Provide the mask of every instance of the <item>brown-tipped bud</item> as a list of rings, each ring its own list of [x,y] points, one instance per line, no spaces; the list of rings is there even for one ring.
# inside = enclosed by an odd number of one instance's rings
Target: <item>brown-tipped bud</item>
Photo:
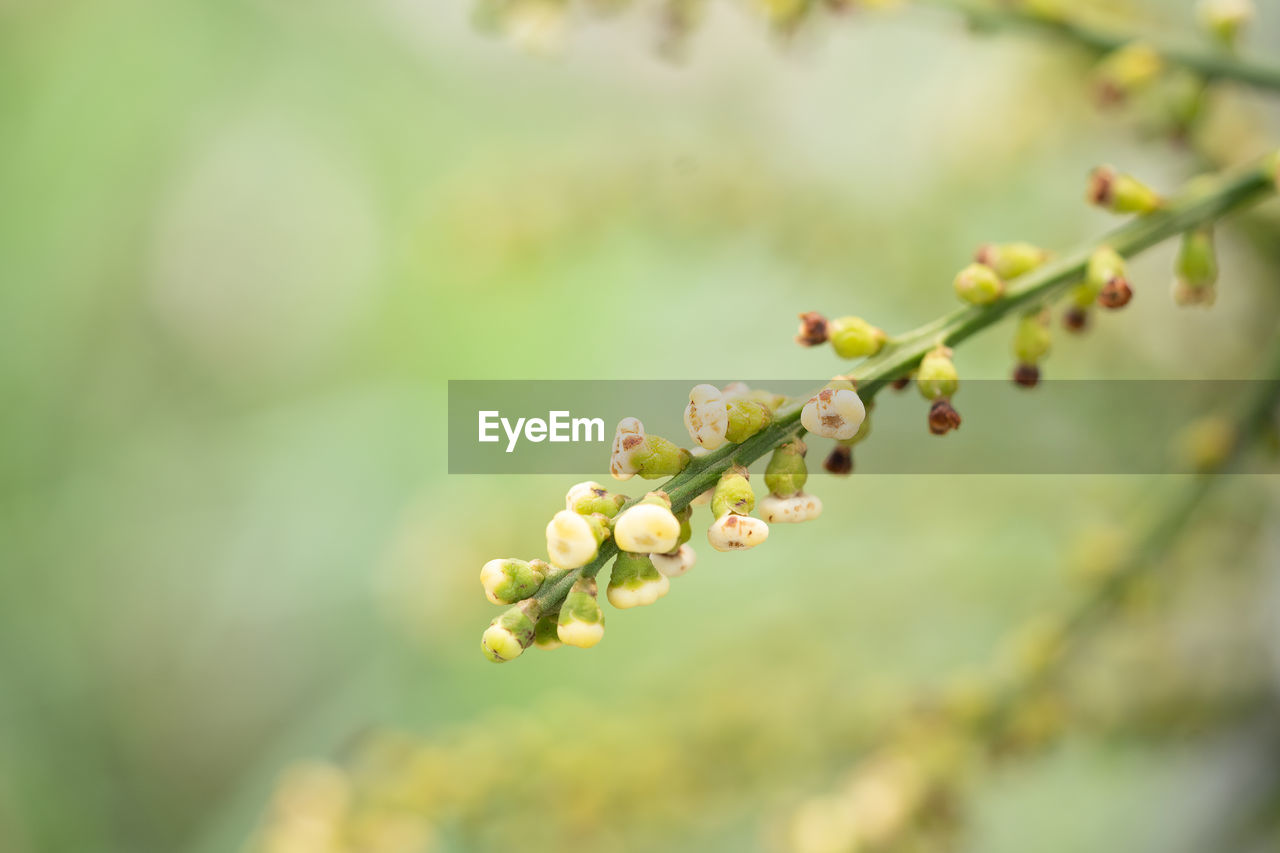
[[[828,321],[821,313],[811,311],[799,314],[799,329],[795,339],[800,345],[808,347],[816,346],[825,343],[828,339]]]
[[[909,374],[895,379],[891,384],[891,388],[896,391],[900,391],[904,390],[910,386],[912,378]]]
[[[824,460],[823,467],[829,473],[840,476],[848,476],[854,471],[852,448],[838,443]]]
[[[1125,214],[1129,213],[1146,214],[1162,206],[1162,199],[1154,190],[1129,175],[1120,173],[1108,166],[1102,166],[1095,169],[1090,173],[1086,195],[1087,200],[1093,204],[1116,213]]]
[[[937,399],[932,405],[929,412],[928,423],[930,432],[935,435],[944,435],[953,430],[958,429],[961,424],[961,418],[948,399]]]
[[[1126,278],[1122,276],[1115,276],[1107,282],[1098,294],[1098,303],[1102,306],[1109,309],[1120,309],[1129,303],[1133,296],[1133,291]]]
[[[1030,388],[1037,386],[1040,380],[1040,373],[1039,369],[1036,365],[1028,364],[1018,364],[1013,373],[1013,379],[1014,383],[1020,386]]]
[[[1076,333],[1080,333],[1087,329],[1089,322],[1089,316],[1088,309],[1078,306],[1072,306],[1063,314],[1063,325],[1069,332]]]

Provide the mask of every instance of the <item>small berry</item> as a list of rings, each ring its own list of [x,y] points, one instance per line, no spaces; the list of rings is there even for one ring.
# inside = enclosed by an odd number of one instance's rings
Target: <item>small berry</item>
[[[746,468],[735,467],[726,471],[719,480],[711,504],[712,513],[717,519],[728,513],[746,515],[754,509],[755,499]]]

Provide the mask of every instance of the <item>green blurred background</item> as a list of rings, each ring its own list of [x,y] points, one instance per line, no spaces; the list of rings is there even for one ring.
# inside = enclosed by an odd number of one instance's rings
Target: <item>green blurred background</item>
[[[567,21],[557,48],[529,52],[477,29],[465,2],[0,0],[0,562],[0,849],[12,851],[215,851],[240,849],[254,834],[282,770],[308,758],[333,758],[360,733],[389,730],[459,749],[531,725],[551,754],[571,740],[597,754],[593,787],[615,792],[590,814],[554,797],[539,811],[491,791],[482,817],[437,829],[442,849],[492,849],[509,837],[532,849],[746,850],[774,845],[777,820],[856,758],[863,717],[952,671],[983,667],[1010,628],[1065,594],[1060,558],[1083,526],[1119,518],[1170,482],[1127,477],[872,477],[816,482],[826,515],[743,555],[711,553],[656,607],[610,616],[606,642],[589,653],[569,648],[496,668],[479,656],[478,635],[492,614],[475,579],[489,557],[539,554],[544,523],[570,483],[563,478],[447,476],[445,391],[448,378],[590,378],[806,377],[842,369],[829,353],[792,345],[795,312],[858,313],[897,331],[952,308],[949,279],[979,241],[1021,239],[1064,248],[1111,225],[1081,200],[1083,174],[1105,160],[1172,187],[1193,173],[1197,154],[1145,138],[1141,115],[1098,115],[1089,100],[1085,57],[1032,40],[972,38],[945,14],[857,19],[781,44],[738,7],[715,6],[681,64],[656,55],[653,14]],[[971,850],[1166,850],[1205,823],[1204,788],[1232,778],[1212,732],[1179,739],[1084,735],[986,785],[972,813]],[[1083,338],[1062,339],[1046,370],[1052,377],[1248,377],[1277,317],[1276,269],[1241,230],[1221,236],[1226,277],[1213,312],[1178,311],[1167,296],[1171,245],[1134,265],[1142,298]],[[1274,491],[1266,478],[1248,478],[1206,510],[1207,538],[1186,562],[1274,568]],[[1191,651],[1257,679],[1265,624],[1255,585],[1206,593],[1237,618],[1200,618]],[[1228,92],[1206,150],[1236,161],[1277,121],[1273,104]],[[760,750],[756,773],[705,773],[676,797],[636,743],[698,768],[698,744],[718,732],[730,743],[706,761]],[[1009,368],[1008,332],[995,330],[957,354],[964,377],[1003,377]],[[1171,28],[1188,22],[1189,3],[1132,10]],[[1277,44],[1280,14],[1265,4],[1256,44]]]

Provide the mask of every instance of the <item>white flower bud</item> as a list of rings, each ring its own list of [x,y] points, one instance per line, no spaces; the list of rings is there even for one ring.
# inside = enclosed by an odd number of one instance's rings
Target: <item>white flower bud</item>
[[[726,443],[729,424],[728,406],[723,393],[710,384],[700,384],[691,389],[689,397],[690,401],[684,413],[685,425],[693,441],[700,446],[709,450],[714,450]]]
[[[575,504],[599,496],[601,492],[607,492],[599,483],[592,481],[587,481],[576,484],[569,489],[566,495],[566,509],[574,510]]]
[[[574,569],[586,565],[596,556],[599,544],[596,532],[589,520],[580,514],[567,510],[562,510],[555,515],[546,527],[547,548],[550,564],[562,569]]]
[[[757,506],[758,513],[767,523],[797,523],[817,518],[821,514],[823,506],[821,500],[815,496],[803,492],[799,492],[792,496],[784,498],[773,493],[760,500]]]
[[[760,519],[728,512],[713,523],[708,530],[708,540],[712,547],[719,551],[745,550],[764,542],[768,536],[768,524]]]
[[[645,555],[622,553],[615,564],[606,595],[612,605],[620,609],[649,605],[666,595],[670,588],[670,580],[656,570],[649,558]]]
[[[650,559],[657,570],[666,577],[673,578],[681,576],[694,566],[696,562],[696,553],[692,547],[686,543],[682,545],[674,553],[658,554],[651,554]]]
[[[675,549],[679,540],[680,522],[669,508],[653,503],[641,503],[628,508],[616,520],[614,527],[614,538],[620,550],[635,553],[666,553]]]
[[[826,388],[808,401],[801,412],[801,422],[805,429],[816,435],[841,440],[851,439],[856,435],[866,416],[865,406],[854,390]]]
[[[604,626],[602,622],[586,622],[574,620],[567,622],[561,622],[558,626],[558,638],[562,643],[581,648],[589,648],[599,643],[604,633]]]
[[[611,475],[618,480],[629,480],[639,471],[633,462],[633,455],[643,444],[646,436],[643,425],[637,418],[630,417],[621,419],[616,429],[611,452]]]

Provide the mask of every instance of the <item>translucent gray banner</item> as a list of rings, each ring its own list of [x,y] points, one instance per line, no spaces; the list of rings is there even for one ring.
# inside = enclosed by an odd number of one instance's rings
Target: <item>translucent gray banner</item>
[[[1140,474],[1193,472],[1196,459],[1222,442],[1224,430],[1213,425],[1232,418],[1268,388],[1262,380],[1169,381],[1165,380],[1047,380],[1028,390],[1005,380],[966,380],[952,401],[964,420],[960,429],[942,437],[930,435],[926,423],[928,404],[912,386],[902,390],[884,389],[876,396],[871,435],[854,449],[859,474]],[[690,388],[699,382],[686,380],[566,381],[495,380],[453,380],[449,382],[449,473],[454,474],[558,474],[602,480],[608,476],[610,448],[616,424],[624,417],[639,417],[648,433],[662,435],[685,447],[692,444],[682,422]],[[750,386],[802,400],[824,385],[824,380],[746,380]],[[1264,442],[1234,466],[1240,473],[1280,473],[1276,452]],[[822,474],[820,462],[834,442],[809,436],[811,471]]]

